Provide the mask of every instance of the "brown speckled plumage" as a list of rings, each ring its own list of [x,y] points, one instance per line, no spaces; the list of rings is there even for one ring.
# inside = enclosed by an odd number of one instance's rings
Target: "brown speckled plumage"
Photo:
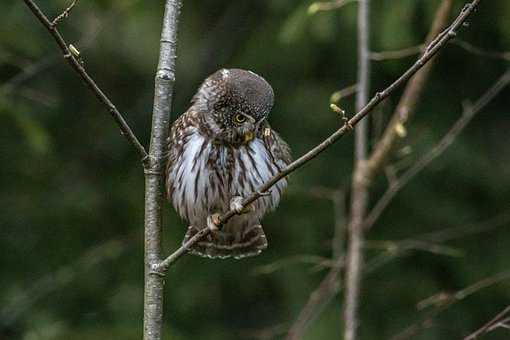
[[[223,69],[215,73],[206,79],[193,99],[191,108],[175,121],[171,128],[168,147],[169,155],[166,172],[167,194],[180,216],[190,224],[184,241],[190,238],[200,229],[207,226],[207,217],[214,213],[222,213],[229,210],[231,201],[234,197],[245,197],[274,175],[291,161],[290,151],[287,145],[269,125],[266,118],[273,105],[273,92],[269,84],[261,77],[249,71],[234,69],[229,70]],[[196,244],[190,251],[195,254],[212,258],[243,257],[257,255],[268,246],[260,221],[266,212],[276,208],[287,183],[283,178],[270,191],[270,195],[261,198],[253,203],[252,211],[234,217],[218,232],[209,234],[207,238]]]

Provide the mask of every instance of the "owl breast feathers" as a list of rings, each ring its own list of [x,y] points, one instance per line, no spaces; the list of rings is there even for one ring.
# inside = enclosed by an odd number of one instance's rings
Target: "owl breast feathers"
[[[206,227],[208,217],[215,213],[223,213],[229,210],[233,201],[256,191],[263,184],[291,162],[289,147],[276,132],[272,130],[266,120],[267,116],[273,105],[273,92],[269,84],[261,77],[251,72],[237,69],[227,70],[223,69],[210,76],[202,85],[192,101],[192,105],[171,127],[168,145],[169,155],[166,172],[167,196],[181,217],[190,224],[183,242],[195,235],[198,230]],[[258,199],[242,214],[233,216],[219,231],[210,233],[190,249],[190,253],[211,258],[239,258],[257,255],[267,247],[267,240],[261,225],[261,220],[265,213],[277,207],[287,183],[286,179],[282,179],[268,191],[268,195]]]

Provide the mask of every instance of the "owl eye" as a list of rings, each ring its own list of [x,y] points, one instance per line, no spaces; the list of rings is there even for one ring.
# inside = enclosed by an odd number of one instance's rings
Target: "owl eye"
[[[234,123],[239,124],[241,124],[245,122],[246,120],[246,116],[242,114],[236,114],[234,117]]]

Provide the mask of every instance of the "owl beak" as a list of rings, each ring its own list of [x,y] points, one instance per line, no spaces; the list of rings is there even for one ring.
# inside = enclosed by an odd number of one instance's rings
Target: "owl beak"
[[[247,143],[251,141],[255,138],[255,136],[254,132],[250,131],[249,131],[245,133],[244,138],[245,143]]]

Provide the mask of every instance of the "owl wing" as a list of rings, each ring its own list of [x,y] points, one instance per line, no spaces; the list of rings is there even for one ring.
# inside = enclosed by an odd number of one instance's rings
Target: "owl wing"
[[[168,139],[167,140],[167,150],[168,154],[165,175],[166,173],[166,179],[167,195],[168,199],[171,199],[171,194],[172,188],[170,175],[172,168],[179,158],[183,153],[185,144],[189,134],[190,128],[195,126],[198,124],[197,119],[197,115],[193,110],[189,110],[183,114],[171,125]]]
[[[262,129],[262,138],[269,153],[278,169],[280,171],[292,162],[292,158],[290,148],[286,142],[279,136],[279,134],[272,129],[267,122],[266,122]]]

